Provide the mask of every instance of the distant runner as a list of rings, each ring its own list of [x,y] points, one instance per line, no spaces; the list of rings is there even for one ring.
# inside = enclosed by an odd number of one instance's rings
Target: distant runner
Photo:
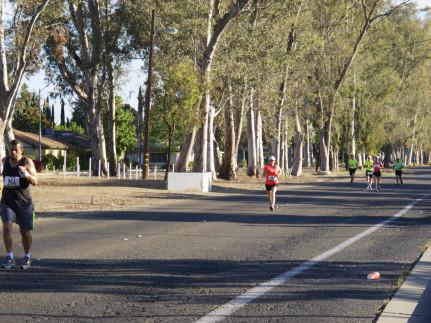
[[[375,185],[375,190],[376,192],[381,190],[380,184],[381,174],[381,170],[383,167],[383,165],[380,160],[379,156],[377,156],[374,158],[373,169],[373,181]]]
[[[397,185],[399,185],[399,181],[402,185],[403,184],[402,175],[402,170],[405,166],[404,165],[400,160],[401,159],[397,158],[393,166],[395,171]]]
[[[349,182],[353,183],[356,171],[358,166],[358,162],[353,154],[352,155],[351,153],[350,158],[348,161],[348,168],[350,175],[351,181]]]
[[[5,269],[12,269],[15,265],[14,255],[12,250],[13,246],[12,234],[13,228],[13,223],[19,224],[24,253],[21,265],[21,269],[26,269],[30,267],[31,263],[31,258],[30,251],[32,243],[32,235],[34,215],[34,209],[30,191],[30,184],[35,186],[38,182],[38,178],[33,161],[29,158],[23,156],[23,145],[19,141],[13,140],[9,146],[9,156],[2,159],[3,168],[2,172],[3,178],[3,186],[1,202],[1,215],[3,223],[3,238],[7,254],[4,263],[0,266]]]
[[[365,175],[367,179],[367,186],[366,190],[372,190],[372,186],[373,170],[373,165],[372,156],[368,156],[366,161],[364,162],[365,174]]]
[[[274,211],[275,206],[276,196],[277,187],[279,183],[279,178],[282,172],[281,168],[277,165],[276,164],[276,159],[274,156],[270,156],[268,164],[264,166],[263,172],[266,178],[265,184],[266,190],[268,193],[269,200],[270,206],[270,211]]]

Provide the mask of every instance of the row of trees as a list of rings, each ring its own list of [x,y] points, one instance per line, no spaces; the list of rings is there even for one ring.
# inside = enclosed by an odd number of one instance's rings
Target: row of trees
[[[248,175],[255,175],[262,168],[265,153],[274,154],[283,168],[287,171],[293,150],[292,174],[300,176],[303,163],[310,165],[313,153],[321,172],[327,173],[337,166],[340,155],[353,153],[362,161],[365,154],[383,152],[390,157],[398,153],[410,161],[415,158],[419,160],[431,150],[429,138],[430,65],[428,57],[430,26],[428,18],[419,18],[414,4],[410,1],[370,0],[231,0],[181,1],[91,0],[33,1],[21,0],[8,3],[16,14],[13,19],[5,20],[5,0],[0,0],[0,49],[3,54],[0,65],[3,77],[0,107],[0,131],[9,135],[18,91],[23,74],[43,66],[52,82],[66,94],[78,99],[85,114],[86,131],[93,145],[93,158],[102,160],[105,171],[108,158],[115,174],[117,155],[117,111],[116,93],[125,65],[134,58],[149,58],[151,10],[156,9],[156,27],[172,26],[179,30],[177,36],[168,37],[156,32],[155,73],[152,116],[166,127],[153,128],[153,133],[165,131],[169,144],[183,134],[180,156],[175,169],[185,171],[191,164],[194,171],[207,171],[226,179],[236,179],[238,147],[247,147]],[[141,92],[139,113],[142,117],[143,96]]]

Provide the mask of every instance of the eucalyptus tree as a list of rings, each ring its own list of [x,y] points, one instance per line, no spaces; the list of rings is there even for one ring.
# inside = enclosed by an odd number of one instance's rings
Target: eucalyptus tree
[[[264,23],[268,15],[269,7],[262,7],[255,1],[252,6],[250,15],[242,15],[232,23],[232,27],[227,31],[226,36],[220,41],[219,54],[214,61],[213,83],[219,85],[212,88],[212,95],[218,95],[215,93],[218,89],[226,99],[222,100],[223,104],[220,108],[224,110],[224,154],[219,176],[225,179],[236,179],[237,160],[239,145],[241,140],[244,123],[246,123],[248,150],[248,175],[256,175],[263,166],[263,138],[261,114],[257,103],[264,93],[258,89],[274,75],[269,63],[272,58],[273,51],[262,45],[271,27]]]
[[[355,66],[360,73],[359,78],[360,106],[372,105],[376,110],[380,110],[381,117],[374,120],[370,120],[368,132],[372,132],[378,120],[383,120],[384,128],[383,136],[385,155],[389,157],[398,151],[398,157],[404,157],[405,148],[409,147],[410,154],[406,160],[408,161],[413,157],[413,153],[416,142],[419,120],[424,120],[423,107],[427,105],[428,95],[428,69],[429,59],[427,53],[426,39],[428,38],[429,31],[424,23],[416,17],[414,7],[408,6],[402,8],[372,30],[358,58],[360,63]],[[358,118],[359,126],[363,120]]]
[[[234,1],[220,0],[198,1],[187,0],[179,2],[172,0],[168,0],[161,3],[155,3],[158,21],[156,25],[176,27],[179,31],[177,36],[168,39],[160,39],[157,45],[161,51],[156,56],[165,56],[161,61],[174,61],[179,58],[188,57],[192,59],[199,73],[202,83],[206,86],[202,99],[196,107],[196,111],[201,115],[200,120],[190,125],[185,134],[179,157],[176,166],[177,171],[185,171],[188,167],[193,151],[194,155],[193,170],[198,171],[211,171],[215,175],[213,139],[214,110],[210,99],[212,65],[220,40],[230,24],[248,5],[252,0],[238,0]],[[141,24],[134,24],[132,36],[141,43],[136,43],[144,52],[147,47],[146,37]],[[136,8],[135,12],[140,12],[139,3],[135,1],[128,1],[130,8]],[[132,12],[131,18],[138,23],[142,18]],[[155,67],[157,71],[157,57]]]
[[[410,1],[404,1],[395,5],[383,0],[341,1],[312,1],[313,23],[313,28],[320,42],[319,50],[315,53],[318,58],[315,62],[315,78],[317,85],[316,91],[319,99],[318,106],[320,117],[318,134],[320,147],[320,170],[324,175],[330,171],[329,161],[331,150],[331,138],[339,93],[342,86],[359,49],[372,25],[382,18],[389,15]],[[352,28],[345,28],[350,24]]]
[[[0,138],[0,160],[5,156],[5,133],[8,140],[13,139],[12,124],[14,113],[16,109],[16,103],[22,80],[27,72],[35,69],[39,60],[40,46],[43,33],[44,24],[40,19],[41,15],[48,5],[49,0],[35,1],[10,1],[0,0],[0,72],[1,76],[0,87]],[[7,5],[13,11],[10,20],[6,18]]]
[[[162,120],[166,128],[166,138],[168,143],[167,152],[167,164],[165,176],[166,181],[171,163],[171,155],[174,136],[180,131],[184,131],[186,125],[196,119],[196,115],[193,109],[197,102],[201,96],[197,72],[193,67],[190,60],[185,59],[184,61],[173,65],[166,65],[161,71],[161,77],[160,88],[156,97],[154,112],[156,117]]]
[[[104,59],[104,48],[102,20],[103,12],[99,2],[95,0],[82,1],[66,0],[59,3],[61,12],[55,20],[56,23],[46,47],[46,51],[49,55],[50,61],[50,73],[57,76],[57,84],[71,91],[85,107],[87,132],[90,138],[92,149],[92,157],[94,161],[100,160],[103,173],[107,172],[107,164],[106,143],[102,119],[102,105],[104,89],[106,82],[106,70],[103,63]],[[97,163],[93,161],[93,172],[97,171]]]
[[[194,171],[210,171],[215,172],[214,166],[213,143],[213,133],[212,129],[213,123],[214,111],[211,106],[210,89],[212,66],[217,47],[222,36],[233,19],[240,14],[251,1],[249,0],[224,1],[209,0],[205,6],[206,16],[204,22],[206,27],[199,30],[200,35],[197,39],[193,39],[198,45],[194,47],[196,51],[194,58],[203,83],[206,84],[206,90],[200,104],[200,109],[202,116],[202,123],[197,126],[192,126],[184,141],[177,164],[177,169],[181,171],[187,169],[188,159],[191,155],[191,150],[194,146],[194,160],[193,167]],[[187,11],[190,10],[185,3],[180,6]],[[200,17],[204,12],[200,12]],[[195,4],[189,4],[195,7]]]

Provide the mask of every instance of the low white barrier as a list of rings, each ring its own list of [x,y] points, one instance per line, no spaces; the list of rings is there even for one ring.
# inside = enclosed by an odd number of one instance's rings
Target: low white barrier
[[[169,191],[193,191],[210,192],[212,187],[212,174],[209,172],[204,173],[188,172],[169,172],[168,175],[168,180],[167,187]]]

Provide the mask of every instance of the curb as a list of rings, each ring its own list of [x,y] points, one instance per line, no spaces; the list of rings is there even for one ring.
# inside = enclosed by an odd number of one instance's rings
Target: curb
[[[387,305],[376,322],[379,323],[404,323],[402,322],[416,323],[431,322],[431,246],[423,254],[401,287]]]

